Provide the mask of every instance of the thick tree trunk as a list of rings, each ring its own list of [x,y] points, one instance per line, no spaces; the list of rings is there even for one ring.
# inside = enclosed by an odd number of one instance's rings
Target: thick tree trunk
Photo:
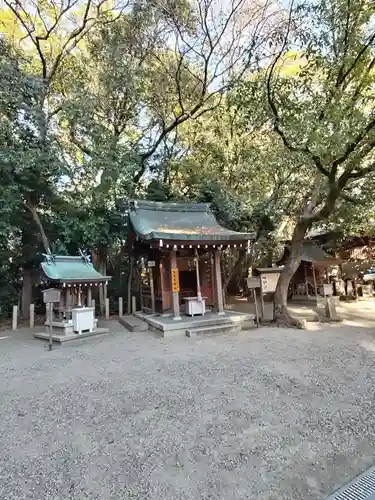
[[[22,292],[21,293],[21,314],[23,318],[29,318],[30,305],[32,302],[33,275],[32,269],[24,268],[23,271]]]
[[[287,304],[288,289],[290,281],[300,265],[304,238],[309,226],[308,222],[302,220],[297,223],[294,230],[290,248],[290,253],[280,275],[274,296],[274,320],[278,323],[284,323],[290,326],[302,328],[304,323],[300,320],[292,317],[288,311]]]

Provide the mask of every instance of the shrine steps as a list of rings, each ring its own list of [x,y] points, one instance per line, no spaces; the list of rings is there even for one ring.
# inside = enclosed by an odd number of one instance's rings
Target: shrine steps
[[[254,314],[247,314],[231,311],[225,311],[225,314],[221,315],[216,313],[210,312],[202,316],[197,316],[191,317],[183,315],[177,320],[171,315],[150,315],[140,312],[135,313],[135,317],[143,323],[143,329],[148,329],[163,337],[172,337],[179,336],[184,337],[189,334],[186,332],[190,331],[193,336],[194,332],[203,333],[230,333],[255,327]],[[133,331],[140,331],[137,327]],[[144,326],[145,322],[148,326]]]
[[[127,329],[132,332],[141,331],[147,331],[149,328],[148,323],[137,317],[133,315],[126,315],[119,318],[120,325],[121,324]]]
[[[224,334],[237,333],[242,330],[242,326],[239,324],[225,323],[221,325],[203,327],[199,327],[186,330],[186,337],[194,337],[198,335],[219,334]]]

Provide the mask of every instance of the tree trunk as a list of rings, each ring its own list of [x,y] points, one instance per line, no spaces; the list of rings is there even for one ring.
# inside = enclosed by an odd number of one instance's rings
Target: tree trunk
[[[246,250],[240,250],[236,261],[228,274],[225,279],[223,283],[223,289],[224,297],[227,297],[227,289],[233,277],[234,277],[241,267],[246,256]]]
[[[98,272],[105,276],[107,272],[107,251],[108,251],[106,247],[103,247],[98,250],[97,257],[96,265]],[[99,298],[100,314],[104,317],[105,311],[106,290],[106,286],[104,284],[101,286],[99,286]]]
[[[41,238],[43,243],[43,245],[47,254],[51,253],[50,250],[50,245],[40,218],[36,208],[32,203],[26,202],[25,204],[28,209],[31,213],[35,222],[37,225],[39,229]]]
[[[304,221],[299,221],[296,225],[293,234],[290,247],[290,252],[279,278],[274,296],[274,321],[278,323],[284,323],[287,325],[302,328],[304,323],[300,320],[291,316],[287,308],[287,301],[289,282],[300,265],[304,238],[309,226],[308,222]]]
[[[274,248],[273,246],[269,246],[267,250],[267,267],[272,267],[274,256]]]
[[[22,317],[26,319],[29,318],[30,305],[32,302],[33,275],[32,269],[24,268],[23,271],[22,292],[21,293],[21,313]]]

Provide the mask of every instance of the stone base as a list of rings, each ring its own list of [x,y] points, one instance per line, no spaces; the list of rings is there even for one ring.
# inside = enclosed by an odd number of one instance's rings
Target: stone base
[[[81,334],[69,333],[64,335],[62,334],[56,334],[54,331],[52,334],[52,341],[61,344],[71,341],[79,340],[100,335],[107,334],[110,330],[106,328],[97,328],[90,332],[84,332]],[[45,332],[37,332],[33,334],[34,338],[45,340],[49,341],[49,333]]]
[[[52,322],[52,329],[53,335],[62,336],[71,335],[75,335],[74,329],[73,322],[72,320],[68,321],[56,321],[56,320]],[[46,332],[48,336],[49,334],[48,330],[49,324],[49,320],[47,319],[44,324],[46,327]],[[94,318],[94,330],[98,330],[97,329],[98,318]]]
[[[231,311],[225,311],[225,315],[220,315],[211,312],[202,316],[182,316],[180,320],[176,320],[171,316],[152,316],[142,313],[135,313],[135,317],[149,325],[148,329],[163,337],[171,337],[184,336],[187,334],[187,330],[191,331],[192,336],[197,330],[202,329],[202,333],[216,332],[235,331],[244,330],[255,327],[254,318],[256,317],[252,314],[248,314]]]

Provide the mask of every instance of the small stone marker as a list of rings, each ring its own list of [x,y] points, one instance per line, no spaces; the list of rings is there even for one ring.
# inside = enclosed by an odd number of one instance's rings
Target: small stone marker
[[[337,314],[335,300],[331,297],[327,297],[326,299],[325,310],[327,318],[331,320],[332,321],[340,321],[340,319]]]
[[[123,315],[123,298],[121,297],[119,297],[119,307],[118,305],[119,309],[119,316],[122,317]]]
[[[108,320],[109,318],[109,300],[107,297],[105,300],[105,319]]]

